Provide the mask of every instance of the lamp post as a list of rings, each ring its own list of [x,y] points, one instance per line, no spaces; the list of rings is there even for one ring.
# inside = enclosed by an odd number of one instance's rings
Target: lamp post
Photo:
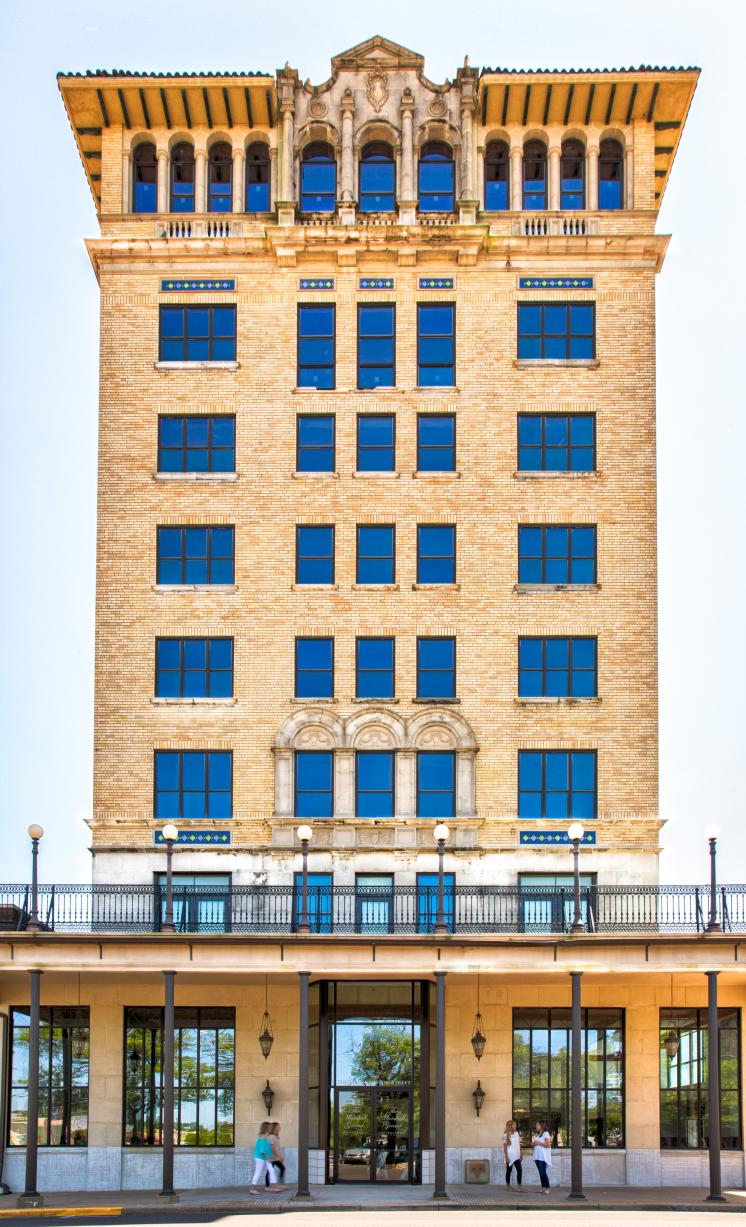
[[[308,825],[302,825],[297,830],[297,836],[301,842],[302,860],[301,895],[301,912],[297,932],[306,935],[311,933],[310,919],[308,909],[308,847],[313,834],[312,828]]]
[[[31,894],[31,910],[29,919],[26,926],[27,931],[40,931],[40,926],[38,910],[38,850],[39,842],[45,833],[40,824],[30,824],[27,832],[32,842],[32,871]]]
[[[161,932],[173,933],[175,930],[173,914],[173,895],[172,862],[173,849],[174,843],[178,837],[178,829],[172,824],[167,824],[162,831],[162,835],[165,841],[167,862],[166,873],[166,887],[165,910],[164,918],[161,927]]]
[[[717,895],[717,872],[716,868],[717,842],[720,835],[720,828],[716,823],[706,826],[705,835],[709,842],[710,862],[710,909],[709,920],[705,932],[710,933],[722,933],[722,927],[718,920]]]
[[[573,918],[570,930],[570,934],[582,934],[585,927],[582,919],[580,891],[579,856],[580,844],[584,835],[584,829],[581,822],[573,822],[568,829],[568,835],[572,843],[573,865],[573,887],[574,895]]]
[[[445,845],[450,833],[448,826],[443,823],[438,823],[434,829],[434,837],[437,843],[438,853],[438,871],[437,906],[434,933],[437,937],[449,934],[445,916],[444,883],[444,863]]]

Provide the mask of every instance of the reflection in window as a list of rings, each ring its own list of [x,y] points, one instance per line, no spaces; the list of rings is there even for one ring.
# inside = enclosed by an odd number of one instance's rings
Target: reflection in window
[[[359,933],[372,934],[380,934],[393,932],[394,920],[393,907],[394,901],[393,896],[394,878],[393,874],[357,874],[355,885],[356,906],[355,931]],[[369,1054],[372,1069],[378,1068],[382,1071],[393,1064],[387,1055],[373,1051]]]
[[[565,141],[562,145],[560,165],[561,184],[560,197],[560,207],[564,210],[582,210],[585,206],[585,150],[581,141],[574,139]]]
[[[157,819],[175,819],[230,818],[232,814],[232,751],[155,751],[155,785],[154,814]]]
[[[88,1146],[89,1053],[89,1011],[87,1007],[44,1007],[40,1008],[38,1145],[43,1146]],[[30,1015],[27,1008],[12,1008],[11,1013],[11,1059],[8,1146],[23,1147],[27,1143]]]
[[[213,1008],[179,1008],[175,1010],[174,1049],[174,1145],[179,1146],[234,1146],[235,1073],[235,1010],[229,1007]],[[163,1010],[157,1007],[129,1008],[125,1012],[124,1145],[129,1146],[162,1146],[163,1074]]]
[[[335,414],[311,414],[297,416],[297,450],[296,467],[298,472],[308,473],[313,472],[335,472]]]
[[[432,933],[437,922],[439,878],[439,874],[419,872],[416,877],[417,891],[417,933]],[[455,875],[451,872],[445,872],[443,876],[443,912],[447,929],[452,933],[455,927],[454,916]]]
[[[208,165],[208,211],[212,213],[221,212],[230,212],[232,208],[232,153],[230,145],[226,142],[218,142],[210,147]]]
[[[621,143],[613,139],[601,141],[599,155],[599,208],[603,210],[617,210],[623,208],[624,170],[624,155]]]
[[[518,414],[518,471],[552,471],[593,472],[596,466],[595,447],[595,414]]]
[[[547,153],[546,146],[540,140],[533,140],[526,143],[523,153],[523,210],[547,210]]]
[[[417,816],[427,818],[448,818],[455,816],[455,780],[456,756],[454,752],[442,752],[420,751],[417,755]]]
[[[390,751],[357,751],[356,756],[356,816],[374,818],[393,817],[395,804],[394,795],[394,753]]]
[[[134,213],[152,213],[156,211],[157,203],[157,166],[155,145],[149,142],[144,142],[137,146],[133,154],[133,191],[132,208]]]
[[[231,926],[231,874],[205,874],[173,873],[172,878],[173,885],[172,894],[173,923],[177,932],[228,932]],[[156,876],[157,908],[161,926],[164,922],[166,907],[166,875],[160,872]]]
[[[181,142],[173,147],[171,154],[170,174],[171,180],[171,197],[170,204],[171,212],[178,213],[190,213],[195,211],[195,156],[193,146],[187,142]]]
[[[708,1037],[706,1009],[660,1009],[660,1148],[703,1149],[709,1145],[708,1107]],[[742,1146],[740,1103],[740,1041],[739,1010],[721,1007],[718,1011],[720,1062],[721,1148],[727,1150],[740,1150]]]
[[[529,1145],[535,1120],[545,1121],[554,1146],[564,1148],[570,1144],[570,1051],[571,1011],[567,1009],[513,1009],[513,1114],[524,1145]],[[581,1014],[582,1076],[582,1146],[596,1149],[624,1147],[624,1011],[615,1009],[584,1009]]]
[[[418,304],[418,334],[417,339],[418,387],[440,386],[455,387],[455,308],[454,304],[434,303]]]
[[[307,913],[312,932],[331,933],[333,925],[333,896],[332,891],[333,877],[332,873],[316,872],[308,872],[307,877]],[[293,915],[292,928],[296,931],[302,911],[302,874],[296,871],[294,878]]]
[[[376,637],[358,637],[356,641],[356,697],[368,699],[389,699],[394,697],[395,691],[395,640],[391,637],[382,638]]]
[[[522,932],[568,932],[574,918],[574,880],[572,874],[519,874],[520,927]],[[595,912],[594,893],[596,874],[579,874],[581,897],[581,917],[586,928],[592,930],[595,926]]]
[[[246,153],[246,213],[263,213],[270,211],[270,161],[269,148],[264,142],[258,142],[249,146]]]
[[[526,360],[589,360],[595,358],[595,305],[591,303],[547,303],[518,303],[518,358]]]
[[[502,211],[510,208],[509,187],[509,152],[507,144],[503,141],[491,141],[487,146],[485,154],[485,210],[490,211]]]
[[[295,816],[306,818],[331,818],[333,814],[333,753],[325,751],[295,751]]]
[[[392,212],[395,208],[395,165],[392,147],[383,142],[371,142],[362,149],[359,171],[359,207],[362,212]]]
[[[554,750],[524,751],[518,754],[518,815],[524,819],[591,819],[596,817],[596,792],[597,758],[595,751],[580,751]]]
[[[420,212],[452,212],[455,208],[455,172],[452,149],[445,142],[433,141],[425,144],[421,150],[418,169],[418,207]]]
[[[315,142],[305,147],[302,154],[300,170],[300,200],[302,212],[334,212],[336,208],[336,161],[331,146],[322,142]]]

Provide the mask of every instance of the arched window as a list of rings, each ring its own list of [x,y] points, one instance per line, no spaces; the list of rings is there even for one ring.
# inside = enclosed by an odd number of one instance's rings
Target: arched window
[[[509,193],[509,152],[507,144],[503,141],[491,141],[487,146],[485,156],[485,209],[489,211],[507,210],[510,206]]]
[[[305,147],[302,154],[300,194],[302,212],[334,212],[336,208],[336,178],[337,168],[333,150],[329,144],[322,142],[315,142]]]
[[[171,177],[170,208],[173,213],[189,213],[194,212],[195,204],[195,159],[193,146],[187,142],[180,142],[173,148],[171,156]]]
[[[620,142],[614,139],[606,139],[600,143],[599,172],[599,209],[614,210],[623,209],[623,198],[624,176],[623,172],[624,158],[623,150]]]
[[[525,143],[523,155],[523,210],[545,210],[547,206],[547,154],[546,147],[541,140],[532,140]]]
[[[270,208],[270,161],[269,148],[263,141],[250,145],[246,154],[246,212],[251,213],[259,213],[268,212]]]
[[[455,207],[453,151],[445,142],[433,141],[424,145],[420,153],[418,175],[419,212],[453,212]]]
[[[230,145],[226,142],[217,142],[211,148],[209,154],[208,187],[208,211],[216,213],[228,212],[232,211],[232,154]]]
[[[157,166],[155,145],[150,142],[143,142],[136,147],[133,154],[133,179],[132,208],[134,213],[152,213],[156,211],[157,205]]]
[[[395,208],[395,167],[392,147],[384,142],[371,142],[362,149],[359,173],[359,203],[361,212],[392,212]]]
[[[582,142],[576,139],[563,141],[561,153],[561,180],[560,207],[564,210],[582,210],[585,206],[585,150]]]

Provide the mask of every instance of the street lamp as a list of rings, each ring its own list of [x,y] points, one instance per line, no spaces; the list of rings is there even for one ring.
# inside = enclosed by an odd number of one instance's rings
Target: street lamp
[[[26,927],[27,931],[40,931],[40,926],[38,910],[38,845],[45,832],[40,824],[30,824],[27,832],[32,842],[32,872],[31,895],[31,912]]]
[[[297,830],[297,836],[301,842],[302,860],[301,901],[301,912],[297,932],[306,935],[311,934],[311,928],[308,907],[308,847],[313,835],[311,825],[301,825]]]
[[[178,837],[178,831],[175,825],[169,823],[163,828],[162,833],[163,838],[166,843],[167,864],[166,873],[166,895],[164,919],[161,925],[161,932],[174,933],[173,901],[172,860],[174,842]]]
[[[710,910],[709,921],[706,927],[706,933],[722,933],[722,927],[718,920],[717,897],[717,876],[716,867],[717,841],[720,835],[720,827],[716,824],[709,824],[705,830],[705,835],[709,843],[710,859]]]
[[[582,919],[581,910],[579,864],[579,848],[584,835],[584,828],[581,822],[573,822],[568,829],[568,835],[572,843],[573,863],[574,913],[570,930],[570,934],[583,934],[585,926]]]
[[[448,935],[448,928],[446,922],[444,904],[444,864],[445,844],[450,835],[449,827],[444,823],[440,823],[435,826],[433,834],[438,846],[438,872],[437,907],[434,931],[435,935],[440,936]]]

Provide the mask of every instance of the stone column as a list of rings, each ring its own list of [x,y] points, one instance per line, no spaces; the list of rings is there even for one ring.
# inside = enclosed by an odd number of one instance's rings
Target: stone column
[[[559,211],[561,198],[560,187],[560,166],[561,152],[560,147],[555,145],[549,148],[548,155],[548,207],[550,211]]]
[[[475,752],[471,750],[459,750],[456,756],[456,817],[472,817],[475,812],[474,769]]]
[[[241,213],[245,212],[244,187],[245,154],[243,149],[234,149],[233,154],[233,190],[232,211],[235,213]]]
[[[473,139],[473,104],[469,102],[462,102],[461,115],[461,199],[459,203],[459,219],[462,224],[475,224],[477,203],[474,168]]]
[[[197,150],[195,153],[195,212],[199,214],[207,211],[207,155],[205,150]]]
[[[588,146],[586,159],[587,171],[587,181],[586,208],[590,211],[598,211],[599,189],[599,149],[598,145]]]
[[[624,181],[624,202],[626,209],[630,210],[634,209],[634,156],[632,143],[626,145],[625,154]]]
[[[168,187],[169,154],[167,150],[163,149],[159,149],[157,153],[157,198],[156,211],[160,214],[169,212]]]
[[[510,206],[512,211],[519,212],[523,207],[523,174],[523,148],[519,145],[512,145],[510,149]]]
[[[476,165],[477,177],[477,199],[479,208],[485,209],[485,189],[484,170],[485,146],[479,144],[476,155],[477,159]]]
[[[401,120],[401,172],[399,188],[399,220],[404,224],[414,224],[416,217],[416,208],[417,202],[414,175],[413,124],[414,98],[409,90],[405,90],[402,95],[400,106]]]
[[[354,771],[355,753],[353,749],[343,748],[334,751],[334,813],[336,818],[353,818],[355,813]]]
[[[411,818],[416,816],[416,752],[410,749],[398,750],[395,756],[396,772],[396,788],[395,792],[397,813],[400,818]]]
[[[339,200],[339,219],[341,224],[350,225],[355,223],[353,134],[355,105],[354,98],[351,90],[347,89],[342,97],[341,106],[342,143],[341,154],[341,188]]]
[[[293,751],[288,748],[274,748],[275,770],[275,797],[274,812],[277,817],[291,817],[293,813]]]
[[[122,159],[122,212],[127,213],[132,211],[132,207],[130,181],[131,161],[129,153],[124,153]]]

